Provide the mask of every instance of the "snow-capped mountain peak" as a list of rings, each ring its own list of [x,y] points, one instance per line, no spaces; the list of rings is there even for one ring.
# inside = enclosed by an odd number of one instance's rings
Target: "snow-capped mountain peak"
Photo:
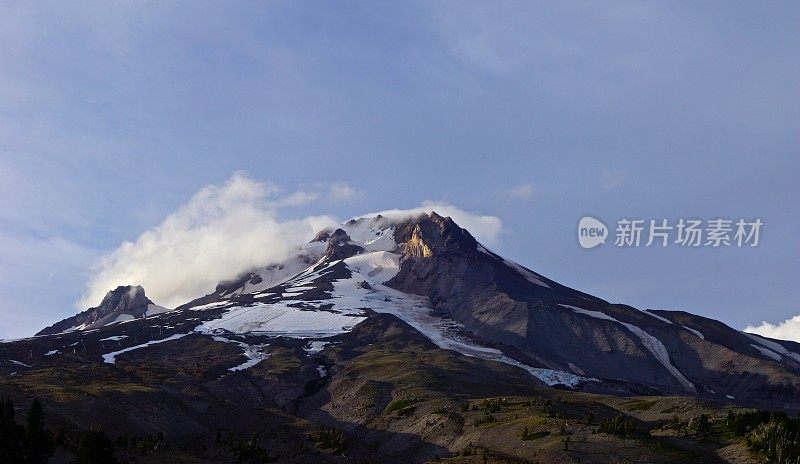
[[[250,271],[230,281],[220,283],[213,292],[170,311],[155,315],[153,324],[174,328],[173,336],[192,333],[217,337],[278,337],[321,341],[348,332],[377,313],[393,315],[441,347],[468,356],[492,360],[522,368],[544,384],[559,384],[596,391],[640,391],[724,395],[740,398],[765,394],[780,385],[800,380],[800,345],[777,341],[753,342],[751,338],[720,323],[685,313],[667,311],[645,312],[615,304],[565,286],[489,250],[450,218],[432,213],[401,217],[362,217],[348,221],[333,229],[320,231],[311,241],[295,248],[287,259]],[[132,309],[152,305],[140,289],[113,290],[100,306],[48,328],[45,333],[87,329],[153,314],[148,310]],[[759,382],[740,382],[747,372],[762,372]]]

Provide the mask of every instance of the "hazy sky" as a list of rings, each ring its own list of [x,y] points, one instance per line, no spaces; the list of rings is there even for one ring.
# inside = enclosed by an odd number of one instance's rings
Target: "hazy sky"
[[[206,216],[192,216],[198,196],[223,197],[239,178],[248,188],[234,193],[243,218],[262,211],[256,227],[300,227],[258,236],[278,238],[328,220],[436,201],[503,222],[492,249],[553,279],[609,300],[646,308],[681,309],[719,319],[738,329],[765,320],[778,323],[800,313],[800,221],[796,202],[800,196],[800,5],[796,2],[362,2],[0,2],[0,337],[26,336],[74,312],[99,271],[125,240],[135,244],[173,226],[230,219],[222,211],[200,208]],[[578,247],[576,222],[587,213],[612,224],[619,218],[760,218],[764,223],[759,247],[718,249]]]

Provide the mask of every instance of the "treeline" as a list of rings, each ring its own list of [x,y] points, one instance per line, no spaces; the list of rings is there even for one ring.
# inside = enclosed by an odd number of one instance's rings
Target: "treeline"
[[[223,446],[229,449],[229,451],[235,455],[235,464],[260,464],[274,462],[278,455],[274,456],[267,450],[260,445],[260,436],[257,432],[253,432],[249,440],[243,440],[232,437],[223,440],[223,431],[217,431],[216,434],[215,444],[219,446]]]
[[[15,415],[15,408],[13,402],[10,398],[0,399],[0,463],[40,464],[46,463],[53,454],[55,449],[52,434],[44,427],[42,406],[39,400],[34,400],[27,412],[24,424],[18,424]]]
[[[0,463],[27,464],[42,464],[47,463],[54,453],[57,446],[70,450],[75,455],[72,464],[115,464],[113,444],[102,429],[91,429],[83,432],[74,444],[69,443],[62,432],[55,436],[44,425],[44,416],[42,404],[38,399],[34,399],[28,410],[23,425],[17,422],[16,413],[13,401],[9,398],[0,399]]]
[[[2,398],[0,402],[0,464],[46,464],[58,449],[73,455],[70,464],[117,464],[127,459],[136,460],[136,455],[144,456],[154,453],[171,453],[171,446],[163,432],[144,438],[130,437],[127,433],[111,438],[102,428],[92,428],[70,435],[62,429],[55,435],[45,427],[43,406],[37,398],[32,402],[21,424],[17,417],[14,402],[9,398]],[[223,433],[219,430],[213,446],[223,453],[217,459],[238,464],[259,464],[273,462],[278,458],[261,445],[258,433],[253,432],[248,441],[232,436],[223,441]],[[313,438],[317,445],[337,453],[343,453],[347,446],[340,430],[331,429],[322,431]],[[301,446],[295,451],[305,454],[310,450]]]
[[[800,417],[791,418],[781,412],[772,413],[764,411],[737,413],[729,411],[725,422],[729,430],[737,436],[745,438],[747,444],[751,449],[764,455],[768,464],[800,464]]]
[[[713,423],[706,414],[702,414],[698,417],[693,417],[685,421],[679,419],[677,415],[672,418],[672,420],[667,423],[662,423],[661,428],[666,429],[671,429],[685,436],[691,436],[703,441],[710,439],[713,433]]]

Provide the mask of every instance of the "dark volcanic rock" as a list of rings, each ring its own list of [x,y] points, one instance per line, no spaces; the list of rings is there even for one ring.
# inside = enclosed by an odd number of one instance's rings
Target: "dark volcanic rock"
[[[474,256],[478,248],[478,243],[468,231],[459,227],[450,217],[443,217],[434,212],[430,214],[419,216],[406,222],[395,231],[395,240],[399,243],[406,243],[406,253],[411,256],[422,257],[431,257],[435,255],[457,255],[463,257]]]
[[[337,229],[329,237],[326,251],[324,257],[325,261],[333,261],[345,259],[360,253],[364,252],[364,250],[361,246],[351,243],[351,239],[345,231],[341,229]]]
[[[317,233],[313,239],[312,238],[311,242],[325,242],[329,239],[331,234],[329,230],[325,229]]]
[[[120,286],[106,294],[99,306],[89,309],[69,318],[65,319],[42,330],[36,335],[44,335],[60,333],[76,327],[87,329],[109,323],[117,319],[121,315],[126,314],[138,319],[144,315],[153,303],[150,299],[146,297],[144,289],[140,286],[131,286]]]

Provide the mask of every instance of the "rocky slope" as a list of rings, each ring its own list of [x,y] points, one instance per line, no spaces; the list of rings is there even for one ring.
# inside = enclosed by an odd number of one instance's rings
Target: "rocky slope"
[[[661,392],[680,392],[732,397],[757,401],[764,399],[795,408],[799,406],[797,382],[800,371],[800,345],[793,342],[771,340],[734,330],[717,321],[681,312],[663,311],[641,311],[628,306],[614,304],[566,287],[490,252],[450,219],[431,214],[407,222],[394,233],[403,250],[399,273],[385,284],[401,291],[427,297],[437,314],[461,322],[466,329],[495,344],[524,363],[604,379],[618,379],[650,386]]]
[[[97,307],[90,308],[76,315],[63,320],[40,331],[37,335],[46,335],[55,334],[71,330],[89,330],[106,325],[140,318],[165,312],[167,309],[154,304],[145,294],[144,289],[140,286],[120,286],[113,290],[109,291]]]

